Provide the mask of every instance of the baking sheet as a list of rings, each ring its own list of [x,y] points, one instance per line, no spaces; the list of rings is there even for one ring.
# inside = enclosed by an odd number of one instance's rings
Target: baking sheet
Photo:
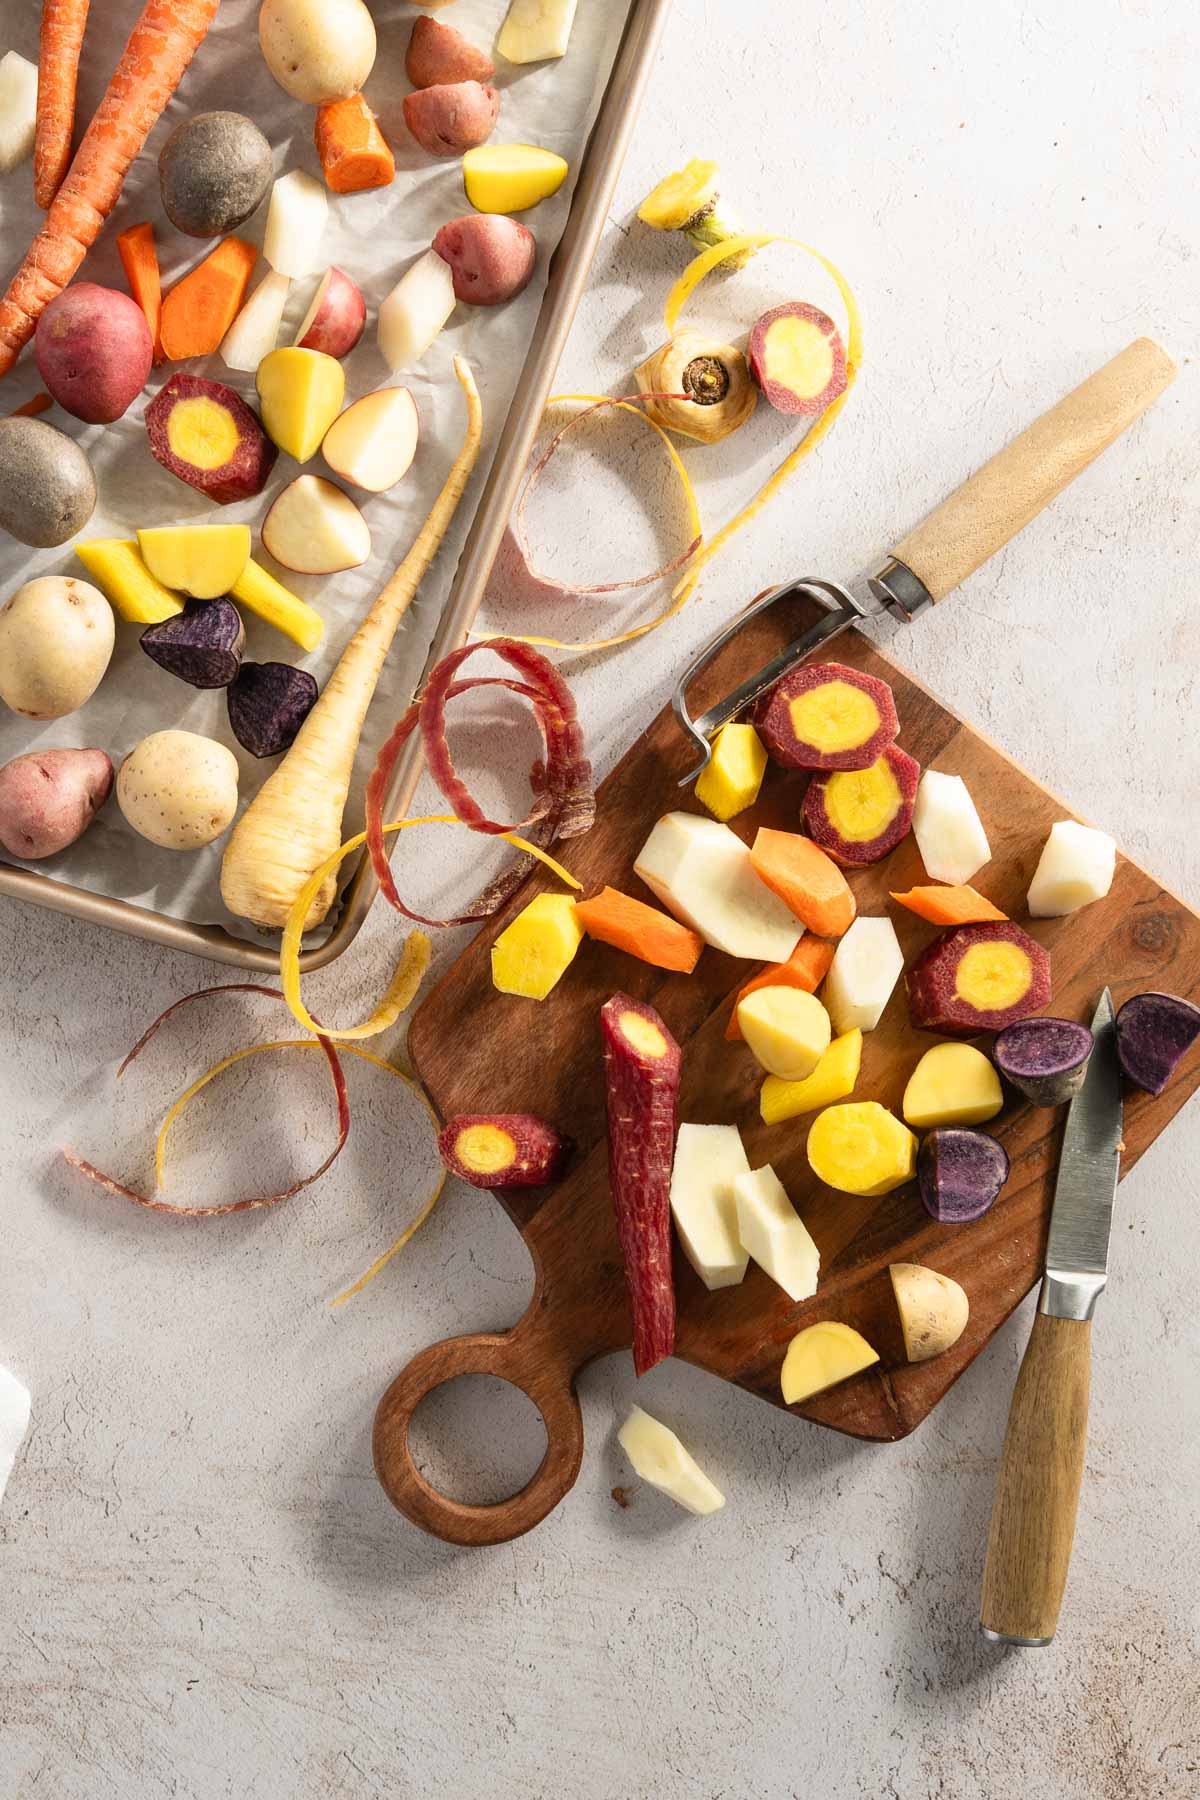
[[[396,153],[397,179],[385,190],[331,199],[318,272],[293,284],[279,343],[289,343],[324,266],[336,262],[360,283],[368,303],[368,331],[345,365],[348,402],[392,380],[410,386],[421,416],[421,438],[412,471],[392,494],[355,497],[372,529],[373,556],[361,568],[331,577],[303,577],[278,568],[258,543],[257,528],[275,494],[300,471],[281,453],[263,496],[219,510],[153,461],[141,417],[146,403],[176,368],[222,380],[254,403],[254,376],[229,371],[218,356],[160,367],[126,417],[110,426],[85,426],[55,407],[44,417],[82,442],[96,468],[100,502],[82,537],[132,536],[139,525],[222,519],[247,521],[255,532],[253,555],[319,610],[326,620],[326,640],[312,656],[247,614],[246,659],[296,661],[323,682],[347,638],[421,523],[459,444],[465,411],[450,360],[460,352],[472,361],[484,405],[484,453],[448,538],[392,649],[363,736],[347,813],[351,826],[361,818],[361,789],[379,746],[418,680],[495,442],[521,372],[554,247],[564,226],[579,157],[610,70],[628,11],[623,0],[582,0],[565,58],[524,68],[496,63],[502,106],[494,140],[537,142],[566,156],[573,173],[559,193],[523,218],[538,239],[538,270],[527,290],[506,308],[459,309],[417,370],[392,378],[375,346],[374,317],[379,302],[444,221],[467,211],[459,161],[435,162],[410,141],[403,123],[404,53],[416,9],[405,0],[373,5],[379,54],[365,90]],[[117,232],[140,218],[154,220],[165,287],[204,257],[212,243],[184,238],[165,219],[158,196],[157,154],[173,127],[196,112],[220,107],[243,111],[259,123],[274,147],[277,175],[295,167],[321,174],[311,135],[314,114],[277,88],[257,50],[257,0],[223,0],[216,23],[127,179],[120,203],[78,277],[126,289],[115,245]],[[139,627],[119,622],[113,662],[97,693],[76,715],[39,727],[0,706],[0,764],[30,749],[95,744],[118,762],[148,732],[177,727],[216,737],[237,755],[243,804],[277,764],[250,757],[229,733],[223,692],[200,693],[156,667],[138,647]],[[196,923],[222,925],[235,935],[261,941],[260,935],[225,910],[217,890],[223,843],[186,855],[159,849],[132,833],[112,801],[76,846],[33,867],[56,879]],[[135,0],[91,11],[81,74],[80,118],[89,117],[137,13]],[[0,181],[0,237],[6,278],[38,225],[29,161]],[[37,575],[84,572],[68,546],[35,552],[6,538],[0,544],[0,595]],[[456,0],[453,24],[473,41],[490,47],[506,10],[506,0]],[[41,387],[30,349],[6,380],[2,411],[10,411]],[[37,58],[37,8],[31,8],[3,45]],[[237,233],[261,244],[266,204]],[[318,456],[307,471],[328,475]],[[250,288],[268,271],[260,259]]]

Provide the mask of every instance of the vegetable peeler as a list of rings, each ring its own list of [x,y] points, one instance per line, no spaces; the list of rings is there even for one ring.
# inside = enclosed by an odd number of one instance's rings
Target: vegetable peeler
[[[854,623],[892,618],[906,624],[943,598],[1006,544],[1151,405],[1178,374],[1174,360],[1153,340],[1143,337],[1133,341],[1000,450],[906,536],[867,581],[864,596],[837,582],[809,576],[765,591],[702,648],[678,681],[671,704],[680,727],[695,740],[701,758],[678,785],[687,786],[699,776],[711,757],[711,739],[723,725],[752,705],[789,671]],[[825,616],[721,700],[694,719],[688,711],[687,692],[692,681],[753,615],[799,594],[819,603]]]

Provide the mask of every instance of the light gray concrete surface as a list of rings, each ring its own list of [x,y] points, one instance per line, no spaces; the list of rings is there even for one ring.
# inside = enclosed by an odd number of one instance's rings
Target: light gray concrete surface
[[[425,1538],[393,1514],[371,1475],[368,1426],[379,1391],[402,1361],[440,1335],[513,1321],[529,1290],[525,1253],[494,1203],[456,1186],[402,1258],[345,1312],[326,1305],[413,1209],[430,1157],[412,1109],[352,1071],[359,1114],[349,1149],[332,1176],[286,1209],[206,1224],[149,1217],[67,1179],[54,1153],[65,1140],[131,1167],[178,1076],[274,1021],[255,1002],[184,1024],[119,1094],[114,1062],[149,1017],[213,970],[5,903],[0,974],[5,1179],[0,1354],[33,1388],[35,1425],[0,1515],[0,1791],[19,1800],[220,1800],[463,1794],[506,1800],[781,1800],[793,1796],[1181,1800],[1200,1791],[1198,1216],[1199,1111],[1186,1113],[1121,1189],[1109,1293],[1099,1317],[1087,1477],[1063,1629],[1052,1650],[1001,1655],[975,1642],[979,1574],[997,1450],[1028,1317],[1014,1319],[913,1439],[867,1448],[802,1425],[675,1362],[655,1370],[636,1397],[675,1424],[730,1496],[724,1514],[693,1522],[644,1489],[625,1512],[609,1496],[626,1474],[611,1437],[635,1390],[626,1357],[601,1362],[581,1382],[589,1449],[576,1491],[535,1534],[502,1549],[463,1553]],[[677,251],[630,225],[649,183],[691,152],[718,156],[746,221],[791,230],[833,253],[859,287],[870,336],[861,389],[831,441],[708,580],[693,608],[640,647],[572,671],[601,768],[661,703],[684,655],[757,588],[793,572],[853,573],[1036,411],[1140,330],[1159,334],[1184,360],[1181,380],[1150,417],[899,650],[919,675],[1194,904],[1200,902],[1197,554],[1197,250],[1194,15],[1184,0],[794,7],[779,0],[680,0],[562,379],[611,391],[650,347]],[[174,1192],[185,1202],[304,1165],[328,1138],[328,1103],[312,1059],[249,1069],[177,1139]],[[431,1471],[470,1497],[504,1493],[537,1462],[540,1429],[515,1400],[481,1382],[431,1404],[422,1444]],[[583,539],[594,568],[626,569],[648,533],[638,505],[576,462],[573,492],[546,498],[544,542]],[[722,519],[770,466],[780,433],[763,417],[723,452],[695,452],[708,520]],[[380,914],[348,963],[312,983],[319,1009],[345,1018],[373,992],[395,948],[394,926]],[[816,288],[797,253],[779,251],[713,300],[710,316]],[[453,860],[433,838],[404,846],[405,878],[428,897],[450,890]]]

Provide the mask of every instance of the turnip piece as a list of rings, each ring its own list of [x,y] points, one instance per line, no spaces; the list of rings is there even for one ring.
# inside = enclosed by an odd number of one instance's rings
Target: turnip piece
[[[31,1414],[31,1400],[29,1392],[6,1367],[0,1366],[0,1499],[2,1499],[14,1466],[17,1454],[27,1431]]]
[[[1180,1061],[1200,1035],[1200,1008],[1184,998],[1157,992],[1148,992],[1133,997],[1122,1005],[1116,1016],[1116,1036],[1118,1055],[1123,1072],[1136,1086],[1153,1095],[1161,1094],[1172,1080]]]
[[[578,0],[510,0],[509,8],[497,39],[497,52],[510,63],[524,64],[561,57],[566,52]]]
[[[286,275],[270,271],[257,286],[226,333],[220,347],[220,356],[230,369],[243,372],[254,372],[262,360],[275,348],[279,329],[291,282]]]
[[[634,1370],[639,1377],[673,1352],[675,1337],[675,1300],[671,1265],[670,1190],[675,1145],[681,1052],[659,1015],[650,1007],[618,992],[601,1009],[608,1129],[609,1177],[633,1321]]]
[[[740,1283],[745,1274],[749,1255],[740,1237],[733,1185],[735,1178],[751,1171],[737,1126],[733,1125],[680,1124],[670,1187],[670,1203],[676,1229],[687,1258],[706,1287],[712,1290]]]
[[[1068,1103],[1082,1087],[1094,1043],[1091,1029],[1074,1021],[1049,1017],[1035,1017],[1016,1021],[998,1034],[993,1047],[993,1060],[1005,1079],[1035,1106],[1054,1107]]]
[[[1031,917],[1063,917],[1108,894],[1115,872],[1116,844],[1108,833],[1070,820],[1062,820],[1053,825],[1043,849],[1028,892],[1027,907]]]
[[[330,267],[322,277],[294,340],[295,347],[316,350],[339,359],[349,354],[357,345],[365,327],[367,309],[364,296],[355,282],[337,267]]]
[[[380,306],[377,327],[379,350],[393,373],[409,369],[424,355],[452,314],[456,303],[453,274],[448,264],[430,248],[411,265]]]
[[[989,842],[963,778],[927,769],[920,780],[912,817],[912,829],[926,871],[931,879],[954,885],[968,884],[975,873],[989,861],[991,854]]]
[[[324,184],[304,171],[294,170],[274,182],[265,229],[263,253],[271,268],[279,274],[295,279],[311,274],[318,264],[320,241],[325,229],[328,213],[328,198]]]
[[[969,1318],[969,1303],[966,1293],[957,1282],[920,1264],[899,1262],[888,1266],[902,1331],[907,1359],[911,1364],[926,1361],[949,1350],[961,1337]]]
[[[8,173],[32,153],[35,138],[38,88],[38,67],[14,51],[8,51],[0,60],[0,173]]]
[[[674,1432],[635,1405],[618,1433],[618,1441],[638,1476],[689,1512],[699,1516],[709,1515],[725,1506],[724,1496],[700,1468]]]
[[[230,727],[238,742],[251,754],[259,758],[278,756],[290,747],[318,696],[318,685],[311,673],[285,663],[244,663],[227,691],[227,708]]]
[[[786,962],[804,932],[789,908],[755,874],[747,847],[728,826],[697,814],[672,812],[658,820],[634,862],[635,873],[674,916],[718,950],[751,961]]]
[[[818,1290],[819,1250],[771,1166],[735,1176],[733,1183],[740,1243],[758,1265],[795,1303],[809,1298]]]
[[[347,494],[323,478],[303,474],[279,492],[261,526],[262,542],[270,554],[283,566],[305,574],[331,574],[362,565],[370,555],[371,541],[368,524]]]
[[[922,1202],[929,1215],[940,1223],[960,1224],[969,1222],[985,1214],[994,1203],[1008,1177],[1010,1165],[1007,1152],[997,1139],[982,1131],[955,1127],[938,1127],[924,1137],[917,1157],[917,1179]]]
[[[910,831],[921,766],[895,744],[890,744],[868,768],[817,773],[805,792],[801,816],[811,838],[835,860],[845,866],[865,866],[883,859]]]
[[[476,306],[495,306],[511,300],[528,285],[536,265],[536,240],[526,226],[506,216],[470,214],[448,222],[437,231],[431,247],[450,266],[456,299]]]
[[[227,688],[239,674],[245,632],[237,608],[226,598],[207,600],[188,600],[181,614],[147,627],[140,637],[141,647],[160,667],[199,690]]]
[[[861,917],[855,919],[839,942],[825,982],[822,997],[836,1033],[843,1034],[854,1028],[867,1032],[876,1028],[904,967],[903,954],[893,925],[889,918]]]
[[[532,1188],[546,1185],[558,1180],[573,1150],[573,1142],[535,1114],[461,1114],[450,1120],[438,1138],[439,1152],[446,1170],[480,1189]]]
[[[881,679],[837,663],[801,665],[772,687],[755,708],[755,720],[770,756],[784,767],[824,770],[869,768],[896,738],[899,726],[892,689]]]
[[[989,921],[954,928],[933,941],[907,971],[906,981],[911,1022],[916,1029],[936,1032],[944,1036],[968,1038],[987,1031],[998,1032],[1015,1021],[1033,1014],[1049,1002],[1051,993],[1051,966],[1049,953],[1014,923]]]
[[[329,427],[322,443],[322,454],[329,467],[338,475],[369,492],[378,493],[392,488],[407,474],[416,452],[419,433],[419,418],[416,404],[408,388],[388,387],[367,395],[348,406]]]

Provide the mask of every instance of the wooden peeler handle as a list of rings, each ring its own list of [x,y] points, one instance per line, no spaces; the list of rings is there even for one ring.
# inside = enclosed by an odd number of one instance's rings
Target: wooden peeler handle
[[[892,558],[916,575],[934,602],[941,600],[1023,528],[1132,423],[1169,385],[1178,371],[1174,361],[1157,343],[1145,337],[1135,340],[999,451],[893,549]]]
[[[472,1547],[506,1542],[536,1526],[570,1490],[580,1470],[583,1450],[582,1418],[570,1371],[552,1355],[547,1339],[531,1324],[532,1313],[506,1333],[465,1335],[435,1344],[416,1356],[388,1387],[377,1409],[373,1437],[374,1462],[379,1481],[394,1505],[414,1523],[445,1541]],[[547,1449],[537,1472],[519,1492],[497,1504],[475,1505],[454,1501],[432,1486],[416,1468],[409,1444],[410,1419],[423,1398],[442,1384],[466,1374],[493,1374],[521,1389],[539,1409],[547,1433]]]
[[[1058,1318],[1039,1311],[1021,1364],[1005,1436],[988,1541],[980,1615],[981,1631],[995,1641],[1034,1646],[1049,1644],[1057,1626],[1073,1542],[1084,1461],[1090,1382],[1091,1319]]]

